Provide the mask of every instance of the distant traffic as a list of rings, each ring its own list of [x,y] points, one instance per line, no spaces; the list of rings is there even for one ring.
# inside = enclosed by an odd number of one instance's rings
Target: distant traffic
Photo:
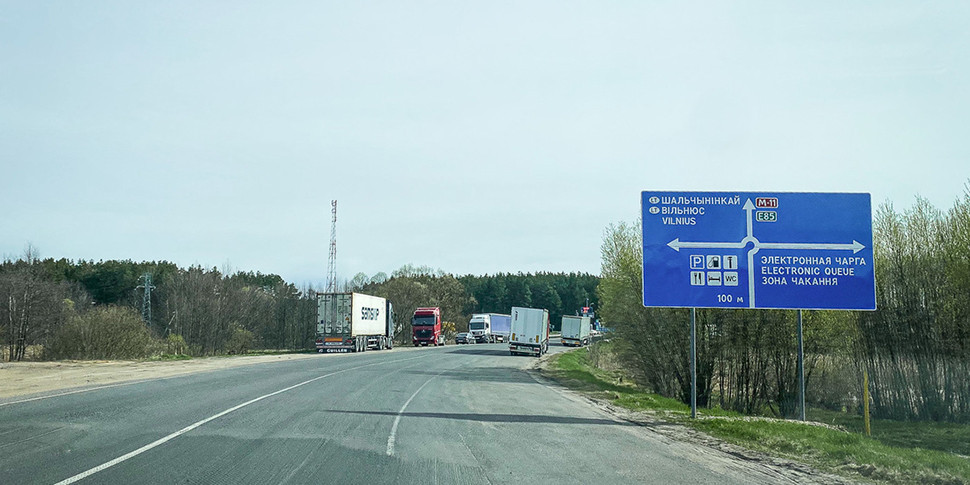
[[[319,353],[339,353],[391,349],[394,341],[393,304],[384,298],[352,292],[348,293],[317,293],[318,312],[316,348]],[[467,331],[455,335],[455,343],[509,343],[509,355],[532,355],[538,357],[547,353],[551,328],[548,310],[522,307],[512,307],[509,314],[489,313],[472,314]],[[413,346],[441,346],[446,344],[439,307],[420,307],[414,310],[411,321],[411,339]],[[562,320],[562,345],[582,347],[590,344],[593,334],[590,315],[577,316],[563,315]]]

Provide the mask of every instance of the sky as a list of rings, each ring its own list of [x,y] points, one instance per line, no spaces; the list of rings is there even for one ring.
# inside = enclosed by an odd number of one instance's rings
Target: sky
[[[874,207],[887,202],[904,211],[920,196],[944,211],[966,193],[970,172],[970,4],[963,2],[798,2],[576,1],[388,2],[72,1],[0,1],[0,254],[18,258],[28,242],[45,258],[154,260],[276,274],[295,284],[321,284],[326,280],[331,226],[330,200],[337,200],[337,278],[392,272],[405,264],[424,265],[455,274],[493,274],[499,272],[600,272],[600,244],[608,224],[637,221],[643,190],[871,192]]]

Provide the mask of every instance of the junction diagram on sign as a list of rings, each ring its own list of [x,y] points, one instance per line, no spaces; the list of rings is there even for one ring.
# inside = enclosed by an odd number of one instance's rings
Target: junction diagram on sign
[[[742,249],[751,244],[751,249],[747,250],[748,286],[748,308],[756,308],[755,275],[751,270],[754,266],[754,256],[762,249],[817,250],[851,251],[855,254],[864,249],[864,245],[855,240],[850,243],[762,243],[755,237],[753,229],[753,213],[756,207],[749,197],[742,208],[746,214],[746,236],[738,242],[685,242],[676,238],[667,244],[672,249],[679,252],[681,248],[708,249]],[[691,255],[691,286],[722,286],[738,286],[738,272],[721,270],[738,270],[737,259],[734,255]],[[703,271],[692,271],[700,268],[701,263],[705,264],[706,276]],[[722,258],[725,263],[721,267]]]
[[[868,194],[784,193],[642,192],[644,268],[644,306],[686,307],[844,309],[875,309],[872,255],[871,205]]]

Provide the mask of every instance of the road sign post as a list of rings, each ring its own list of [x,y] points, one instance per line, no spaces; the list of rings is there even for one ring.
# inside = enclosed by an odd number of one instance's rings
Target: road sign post
[[[805,384],[804,375],[804,358],[803,335],[803,327],[802,310],[799,309],[797,315],[797,344],[798,348],[797,363],[797,371],[799,383],[799,398],[800,420],[805,422],[806,418]]]
[[[696,310],[691,307],[690,314],[690,358],[691,388],[691,419],[696,418]]]
[[[800,385],[800,414],[804,421],[805,410],[801,309],[858,310],[876,310],[872,242],[871,197],[865,193],[725,192],[691,192],[645,191],[641,194],[643,241],[643,305],[647,307],[691,308],[691,337],[692,417],[696,398],[694,308],[798,309],[798,370]]]

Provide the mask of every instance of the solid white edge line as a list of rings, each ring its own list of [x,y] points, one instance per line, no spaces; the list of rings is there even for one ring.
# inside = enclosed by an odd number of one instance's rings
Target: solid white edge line
[[[386,364],[417,359],[426,356],[421,356],[386,362],[379,362],[358,366],[337,371],[310,379],[300,383],[253,399],[225,410],[208,418],[204,419],[146,445],[133,451],[83,472],[56,483],[55,485],[65,485],[73,483],[118,464],[154,448],[220,417],[224,416],[244,407],[262,400],[288,391],[321,379],[345,372],[375,365]]]
[[[0,407],[16,404],[41,400],[46,399],[75,394],[116,387],[146,382],[145,380],[139,380],[137,381],[130,381],[77,390],[48,395],[41,396],[14,401],[0,403]],[[149,379],[152,380],[157,380],[169,378],[169,376],[157,379]]]
[[[446,372],[447,370],[434,375],[430,378],[415,391],[403,405],[395,418],[388,438],[386,452],[386,456],[393,456],[394,452],[394,446],[396,438],[397,429],[403,413],[412,401],[424,387],[428,385],[432,380]]]

